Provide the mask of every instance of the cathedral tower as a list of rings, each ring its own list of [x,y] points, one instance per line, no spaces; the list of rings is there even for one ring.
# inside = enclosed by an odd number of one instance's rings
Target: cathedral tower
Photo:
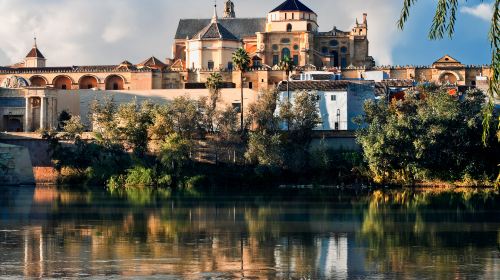
[[[235,15],[234,3],[230,0],[227,0],[225,3],[224,11],[224,15],[223,18],[233,18],[237,17]]]
[[[24,67],[31,68],[41,68],[45,67],[46,61],[45,57],[43,55],[40,51],[37,46],[36,38],[34,38],[34,44],[31,50],[30,51],[27,55],[24,61]]]

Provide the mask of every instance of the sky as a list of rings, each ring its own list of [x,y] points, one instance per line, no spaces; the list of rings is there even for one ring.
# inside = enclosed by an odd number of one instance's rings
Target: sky
[[[161,59],[171,57],[171,47],[179,19],[184,18],[210,18],[213,13],[213,0],[11,0],[0,0],[0,65],[8,65],[21,61],[32,47],[35,33],[39,48],[47,59],[47,66],[96,65],[113,65],[125,60],[138,63],[153,55]],[[489,25],[492,12],[492,0],[459,0],[461,4],[454,39],[447,38],[439,41],[430,41],[427,36],[434,12],[437,0],[421,0],[416,3],[406,27],[402,32],[395,26],[404,0],[303,0],[301,1],[317,13],[320,31],[330,31],[335,25],[339,30],[349,31],[353,26],[357,17],[360,21],[364,12],[368,13],[370,52],[378,65],[428,65],[447,53],[465,64],[488,64],[491,57],[491,50],[488,40]],[[284,0],[234,0],[237,17],[264,17]],[[224,0],[218,0],[218,14],[221,15]]]

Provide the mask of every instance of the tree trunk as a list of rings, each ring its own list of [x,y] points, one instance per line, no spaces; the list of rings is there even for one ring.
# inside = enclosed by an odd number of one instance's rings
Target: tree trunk
[[[244,130],[244,98],[243,81],[243,71],[241,71],[240,74],[240,79],[241,97],[241,103],[240,107],[241,113],[240,111],[241,121],[241,131],[243,134]]]

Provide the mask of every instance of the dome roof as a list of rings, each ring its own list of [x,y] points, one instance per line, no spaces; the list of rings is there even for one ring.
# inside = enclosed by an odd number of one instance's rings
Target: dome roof
[[[316,13],[313,11],[301,2],[298,0],[287,0],[284,2],[270,12],[285,11],[298,11],[312,13]]]
[[[0,85],[1,88],[12,88],[10,89],[22,88],[30,86],[30,85],[29,81],[22,77],[13,75],[4,79]]]

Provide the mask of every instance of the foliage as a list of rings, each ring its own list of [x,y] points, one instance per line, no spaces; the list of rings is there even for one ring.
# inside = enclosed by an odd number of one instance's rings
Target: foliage
[[[182,137],[178,133],[173,133],[167,137],[162,147],[159,158],[165,169],[172,173],[176,173],[188,162],[189,158],[189,153],[191,145],[190,141]]]
[[[118,137],[125,142],[125,147],[132,149],[135,155],[141,157],[147,152],[148,134],[148,126],[152,123],[151,116],[152,106],[149,102],[144,102],[139,106],[135,100],[134,102],[120,105],[114,118],[116,125],[117,123],[116,132]]]
[[[374,177],[376,182],[394,182],[406,184],[412,184],[417,180],[460,180],[466,177],[474,178],[491,177],[494,166],[494,162],[499,155],[498,145],[491,140],[492,147],[483,147],[480,138],[481,133],[482,111],[484,103],[484,95],[479,91],[469,91],[466,95],[465,100],[460,101],[443,91],[438,91],[423,98],[417,98],[417,94],[407,94],[405,100],[389,103],[368,101],[365,105],[365,111],[366,115],[364,120],[369,126],[357,132],[358,142],[362,145],[365,158]]]
[[[250,58],[248,53],[244,48],[240,47],[233,53],[232,57],[232,61],[234,65],[238,70],[243,72],[247,71],[250,64]]]
[[[279,118],[276,114],[278,94],[276,88],[268,90],[262,90],[256,102],[255,102],[249,106],[249,118],[251,122],[255,125],[255,131],[273,133],[279,130]]]
[[[71,119],[71,115],[65,110],[63,110],[58,117],[58,130],[62,130],[64,128],[65,122],[69,121]]]
[[[284,163],[283,160],[282,142],[280,134],[276,133],[274,134],[270,134],[255,132],[250,133],[247,151],[245,155],[246,158],[249,162],[263,166],[278,167],[282,167]]]
[[[488,140],[491,133],[491,127],[493,123],[494,101],[495,97],[500,97],[500,0],[496,0],[492,3],[493,9],[490,31],[489,35],[492,51],[491,73],[491,78],[489,82],[489,100],[487,105],[484,109],[484,116],[482,124],[483,128],[482,135],[482,140],[484,145],[488,145]],[[434,39],[439,39],[443,38],[446,32],[450,38],[453,36],[455,31],[456,13],[461,2],[457,0],[439,0],[437,6],[432,25],[429,32],[429,38]],[[404,0],[404,3],[398,25],[400,29],[403,29],[410,15],[410,9],[418,0]],[[497,135],[498,140],[500,141],[500,116],[498,116]],[[500,174],[499,172],[497,183],[500,183]]]
[[[209,90],[210,94],[208,98],[206,97],[202,98],[199,103],[201,107],[202,117],[203,126],[207,132],[214,133],[215,131],[215,121],[217,114],[217,104],[220,98],[220,90],[222,83],[222,77],[220,73],[214,72],[207,79],[206,85]]]
[[[244,102],[243,79],[243,74],[248,70],[250,63],[250,59],[249,55],[245,49],[241,47],[240,47],[233,53],[232,58],[233,63],[240,72],[240,87],[241,91],[240,96],[240,102],[241,106],[240,111],[240,127],[242,133],[244,130],[245,125],[244,120]]]

